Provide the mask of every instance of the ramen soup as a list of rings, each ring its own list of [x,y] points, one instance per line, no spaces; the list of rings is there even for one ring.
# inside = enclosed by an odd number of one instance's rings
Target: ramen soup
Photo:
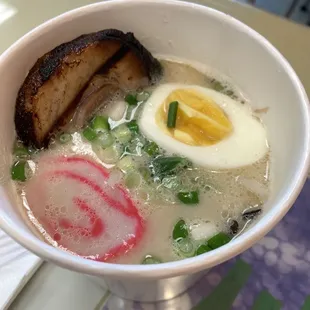
[[[190,60],[178,60],[171,58],[156,59],[131,35],[115,30],[105,30],[94,34],[85,35],[62,45],[40,58],[30,71],[18,94],[15,121],[18,138],[13,151],[12,177],[23,206],[22,212],[29,224],[47,243],[76,255],[103,262],[138,264],[152,264],[178,260],[203,254],[223,246],[239,235],[263,211],[262,206],[268,197],[269,179],[269,152],[266,130],[259,117],[263,111],[255,111],[230,80],[215,73],[204,64],[192,65]]]

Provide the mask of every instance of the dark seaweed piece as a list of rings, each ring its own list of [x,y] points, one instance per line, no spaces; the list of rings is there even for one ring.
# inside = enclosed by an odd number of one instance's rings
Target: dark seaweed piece
[[[239,224],[236,220],[232,220],[230,223],[230,231],[234,236],[239,230]]]
[[[245,220],[252,220],[259,215],[262,211],[262,209],[258,207],[254,207],[256,208],[250,208],[246,210],[242,213],[242,218]]]

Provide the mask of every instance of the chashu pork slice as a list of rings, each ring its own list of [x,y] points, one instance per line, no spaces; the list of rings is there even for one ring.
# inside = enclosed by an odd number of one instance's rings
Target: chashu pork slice
[[[111,98],[116,95],[120,96],[132,90],[147,86],[153,80],[159,77],[159,72],[154,72],[154,68],[159,68],[157,64],[150,69],[146,66],[151,62],[144,58],[137,52],[136,48],[137,44],[133,45],[131,40],[130,45],[126,45],[118,52],[117,59],[114,59],[113,64],[103,67],[91,80],[80,99],[76,109],[74,109],[72,118],[70,116],[71,129],[76,130],[80,129],[96,110],[103,105],[109,104]]]
[[[115,29],[109,29],[81,36],[74,40],[60,45],[40,58],[30,71],[19,91],[16,103],[15,118],[15,124],[18,137],[25,145],[32,145],[39,148],[43,147],[47,144],[51,134],[61,122],[66,114],[81,105],[81,101],[89,91],[89,87],[98,73],[107,75],[111,68],[127,54],[130,49],[139,61],[144,77],[151,81],[153,74],[161,73],[161,67],[157,60],[137,41],[131,33],[127,34]],[[110,94],[112,90],[105,89]],[[132,66],[130,70],[134,70],[135,66]]]

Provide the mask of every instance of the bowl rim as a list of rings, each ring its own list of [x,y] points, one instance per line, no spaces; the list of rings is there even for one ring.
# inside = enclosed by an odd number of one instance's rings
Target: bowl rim
[[[20,229],[4,211],[0,208],[0,227],[13,239],[32,252],[41,257],[65,268],[93,275],[103,275],[124,278],[136,277],[141,278],[164,278],[193,273],[215,266],[239,254],[250,247],[265,235],[283,218],[298,196],[306,180],[310,161],[310,113],[307,95],[297,75],[288,62],[274,46],[261,35],[251,28],[240,21],[224,13],[203,5],[174,0],[155,0],[151,1],[139,0],[113,0],[88,5],[69,11],[49,20],[35,28],[22,37],[4,52],[0,57],[0,71],[2,65],[11,54],[20,49],[39,34],[53,29],[54,25],[69,18],[73,19],[81,15],[87,15],[99,10],[109,10],[116,6],[121,6],[145,4],[168,6],[176,6],[203,11],[208,15],[224,19],[234,27],[241,29],[257,41],[275,57],[290,77],[300,99],[300,104],[303,111],[303,120],[305,131],[303,147],[300,161],[285,194],[277,200],[276,207],[269,211],[268,217],[256,224],[244,234],[219,249],[204,254],[199,256],[178,261],[164,263],[157,265],[129,265],[98,262],[75,256],[59,249],[52,247],[29,232]],[[0,196],[1,203],[10,203],[5,199],[6,195],[2,188]]]

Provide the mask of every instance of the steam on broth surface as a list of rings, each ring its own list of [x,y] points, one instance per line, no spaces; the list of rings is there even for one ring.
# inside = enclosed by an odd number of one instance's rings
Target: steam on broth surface
[[[37,229],[45,240],[55,246],[87,258],[118,263],[146,264],[173,261],[202,254],[222,246],[238,235],[258,215],[269,194],[269,156],[265,128],[251,110],[250,105],[231,84],[200,72],[188,63],[162,59],[163,77],[150,86],[145,86],[124,94],[118,91],[106,104],[95,109],[90,121],[81,129],[72,121],[56,133],[46,149],[38,150],[27,148],[17,141],[15,149],[15,162],[12,169],[12,175],[24,205],[30,224]]]

